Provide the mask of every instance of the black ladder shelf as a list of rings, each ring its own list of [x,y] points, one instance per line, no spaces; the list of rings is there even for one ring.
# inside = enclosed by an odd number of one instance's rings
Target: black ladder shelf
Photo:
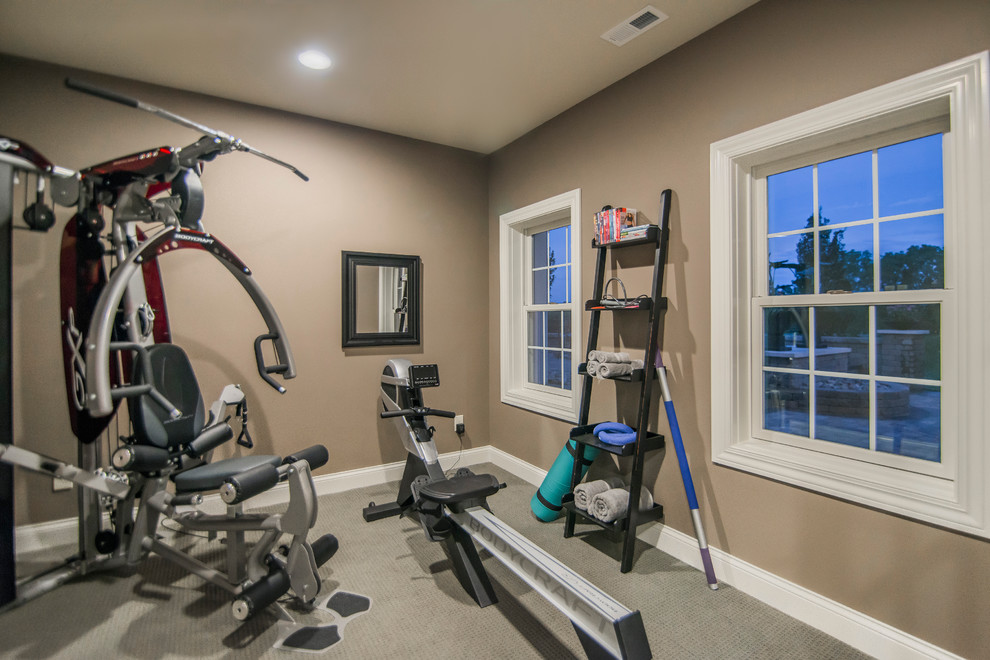
[[[669,234],[670,188],[661,193],[658,225],[649,226],[646,237],[600,244],[595,239],[591,245],[598,250],[593,298],[586,303],[586,310],[592,311],[585,357],[598,346],[599,325],[602,312],[639,314],[648,316],[649,334],[643,362],[644,368],[613,380],[640,383],[635,442],[624,445],[610,445],[599,441],[592,431],[596,424],[588,424],[589,408],[595,378],[587,373],[585,364],[579,365],[579,372],[584,378],[578,426],[571,429],[570,438],[575,441],[578,450],[571,476],[570,492],[582,479],[582,463],[587,446],[622,457],[633,456],[633,462],[629,479],[630,496],[627,515],[613,522],[601,522],[575,506],[572,493],[564,496],[562,504],[565,511],[564,538],[572,537],[577,521],[589,523],[623,536],[620,571],[627,574],[632,568],[637,526],[663,519],[663,506],[655,503],[650,509],[640,511],[640,498],[646,454],[664,447],[664,436],[648,431],[652,388],[655,377],[655,358],[659,349],[662,319],[668,303],[662,292]],[[612,249],[624,249],[637,245],[652,245],[655,250],[652,289],[650,298],[641,297],[627,300],[625,305],[604,307],[600,302],[604,293],[607,253]]]

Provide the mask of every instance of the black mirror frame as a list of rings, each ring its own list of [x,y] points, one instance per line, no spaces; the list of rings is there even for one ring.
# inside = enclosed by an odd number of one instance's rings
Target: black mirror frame
[[[421,318],[420,283],[420,257],[412,255],[403,255],[342,251],[342,346],[346,348],[350,347],[373,346],[408,345],[420,343]],[[408,330],[404,332],[357,332],[357,287],[356,269],[358,265],[408,268],[407,302],[408,306]]]

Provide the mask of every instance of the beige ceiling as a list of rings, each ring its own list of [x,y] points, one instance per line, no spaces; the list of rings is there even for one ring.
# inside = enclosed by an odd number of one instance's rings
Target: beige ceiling
[[[757,0],[8,0],[0,0],[0,52],[291,111],[489,154],[570,107],[749,6]],[[599,36],[650,4],[670,17],[619,48]],[[296,63],[295,54],[306,48],[322,48],[335,62],[325,73],[305,70]]]

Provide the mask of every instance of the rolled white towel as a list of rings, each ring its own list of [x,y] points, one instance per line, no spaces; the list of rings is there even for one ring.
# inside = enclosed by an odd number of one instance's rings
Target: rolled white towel
[[[595,518],[604,522],[612,522],[626,515],[629,504],[629,491],[624,488],[614,488],[597,494],[592,498],[588,508],[589,513]],[[640,497],[640,511],[651,509],[653,505],[653,497],[646,488],[642,486]]]
[[[630,355],[626,352],[611,352],[594,350],[589,352],[588,359],[603,363],[625,363],[630,362]]]
[[[596,495],[605,491],[622,486],[622,481],[620,477],[610,477],[605,479],[595,480],[578,484],[573,490],[575,507],[582,510],[587,510],[592,499]]]
[[[601,366],[601,363],[595,360],[590,360],[586,364],[586,373],[594,377],[597,377]]]
[[[597,371],[598,378],[613,378],[625,375],[629,375],[636,369],[641,369],[643,366],[643,360],[634,360],[624,363],[620,363],[606,362],[601,364]]]

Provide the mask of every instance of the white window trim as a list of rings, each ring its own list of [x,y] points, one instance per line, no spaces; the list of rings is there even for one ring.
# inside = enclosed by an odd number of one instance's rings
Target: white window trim
[[[571,422],[578,421],[580,401],[577,370],[579,359],[571,359],[571,391],[567,391],[527,385],[526,340],[526,320],[520,303],[525,300],[526,271],[524,267],[528,262],[526,250],[528,230],[556,220],[565,220],[570,223],[571,275],[571,338],[573,355],[578,356],[583,349],[580,287],[581,279],[581,189],[575,189],[500,216],[500,330],[501,402]]]
[[[986,264],[990,199],[986,183],[990,178],[990,88],[987,51],[721,141],[711,146],[712,414],[713,462],[990,539],[990,451],[987,447],[987,379],[990,363],[984,332],[990,325],[990,269]],[[753,169],[831,144],[847,142],[898,125],[927,121],[947,109],[952,129],[945,137],[946,210],[955,220],[946,229],[946,243],[958,256],[946,268],[946,286],[957,297],[955,326],[943,328],[943,346],[958,353],[959,373],[942,375],[944,383],[951,379],[958,419],[943,426],[943,433],[955,433],[958,451],[952,456],[954,480],[902,471],[754,438],[751,430],[752,410],[751,372],[755,368],[752,345],[750,302],[757,289],[753,226],[757,216]]]

